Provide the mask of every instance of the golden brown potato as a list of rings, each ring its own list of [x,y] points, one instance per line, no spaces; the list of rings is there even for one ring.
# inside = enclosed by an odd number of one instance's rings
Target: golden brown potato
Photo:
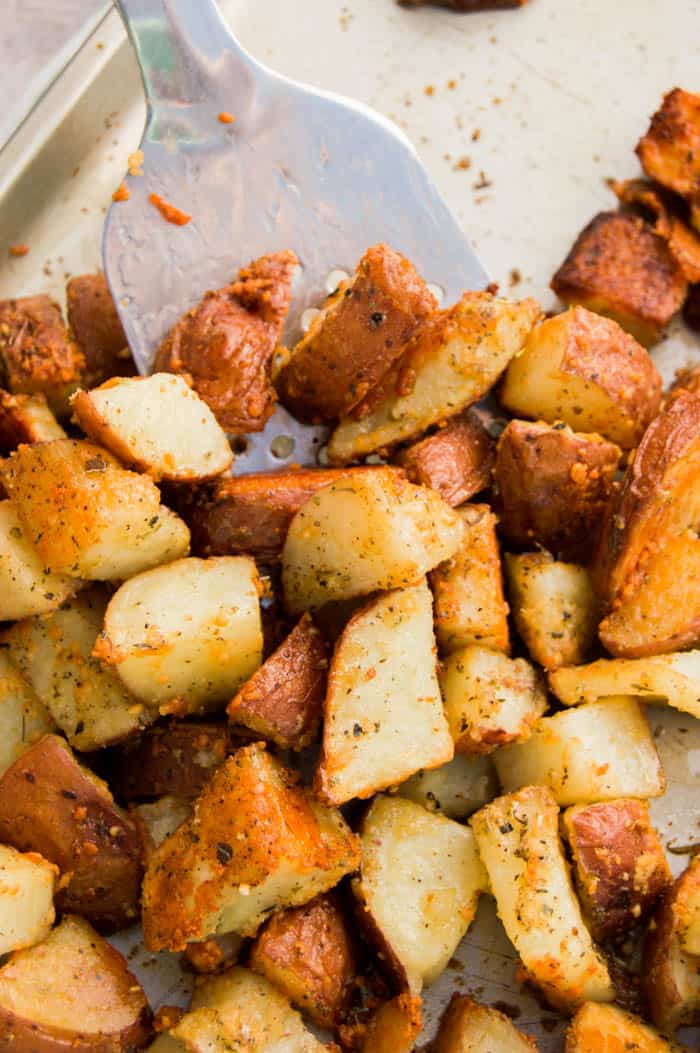
[[[17,664],[10,656],[8,648],[4,647],[0,649],[0,776],[4,773],[27,749],[43,735],[56,729],[48,710],[39,699],[28,680],[23,676]]]
[[[58,868],[35,852],[24,854],[7,845],[0,845],[0,954],[4,955],[36,944],[47,937],[55,920],[54,893],[59,875]]]
[[[688,200],[694,213],[696,208],[698,184],[700,179],[700,96],[676,87],[664,96],[662,104],[653,116],[648,131],[638,143],[636,150],[643,169],[649,177]]]
[[[595,939],[601,943],[613,937],[626,937],[631,929],[649,915],[660,895],[672,882],[671,874],[660,839],[651,823],[647,802],[632,799],[620,799],[605,802],[568,808],[562,815],[562,830],[571,850],[576,885],[587,922]]]
[[[700,641],[700,540],[694,530],[698,520],[698,481],[700,470],[700,396],[680,390],[649,427],[626,472],[621,488],[609,509],[593,568],[594,580],[609,611],[599,629],[601,641],[612,655],[624,657],[641,657],[685,649]]]
[[[172,721],[149,729],[140,736],[126,742],[115,750],[110,765],[109,779],[110,785],[120,798],[126,801],[159,797],[168,793],[192,799],[202,791],[214,769],[220,765],[236,743],[225,724],[201,721]]]
[[[700,394],[700,366],[695,366],[678,371],[670,390],[671,396],[679,390],[684,390],[696,395]]]
[[[623,181],[612,181],[611,187],[618,198],[623,204],[639,210],[643,216],[653,222],[654,231],[666,241],[670,252],[688,282],[692,284],[700,282],[700,235],[685,223],[679,214],[672,197],[656,185],[641,179]]]
[[[115,804],[106,784],[80,765],[63,739],[47,734],[22,755],[0,778],[0,840],[24,852],[36,852],[59,867],[63,878],[56,900],[58,910],[81,914],[104,931],[114,931],[133,922],[137,918],[141,875],[141,845],[133,824]]]
[[[689,955],[700,957],[700,852],[691,859],[683,876],[683,880],[677,884],[673,901],[673,909],[676,920],[676,928],[683,951]]]
[[[148,949],[183,950],[188,942],[202,940],[218,933],[234,932],[253,936],[270,911],[303,904],[334,886],[345,874],[354,871],[358,862],[358,840],[350,831],[339,812],[323,806],[297,784],[295,775],[267,753],[260,743],[239,750],[214,772],[212,779],[196,801],[193,816],[158,848],[149,862],[143,885],[144,938]]]
[[[587,1002],[579,1010],[573,1019],[566,1035],[566,1053],[646,1053],[690,1053],[685,1048],[665,1040],[654,1030],[637,1017],[624,1011],[617,1006]]]
[[[411,1053],[422,1028],[422,1005],[420,997],[402,993],[379,1007],[371,1016],[366,1026],[365,1034],[359,1047],[360,1053]]]
[[[687,932],[685,911],[688,892],[697,896],[698,869],[696,864],[682,873],[664,895],[649,927],[644,947],[642,967],[642,985],[651,1021],[665,1033],[671,1034],[680,1026],[700,1023],[700,958],[687,953],[681,942],[681,936]]]
[[[222,428],[229,434],[243,434],[262,430],[274,410],[276,396],[271,381],[271,363],[283,330],[292,294],[292,283],[298,260],[293,252],[286,251],[262,257],[241,270],[233,283],[217,291],[210,292],[172,328],[158,350],[153,368],[157,371],[180,373],[190,378],[195,391],[210,407]]]
[[[517,547],[531,548],[538,543],[563,559],[585,563],[594,548],[602,517],[613,491],[616,472],[621,454],[620,448],[595,434],[575,433],[566,425],[511,421],[502,434],[498,444],[495,471],[500,530],[508,543]]]
[[[293,350],[290,361],[281,371],[276,381],[281,400],[294,415],[304,421],[332,420],[348,413],[382,378],[401,354],[420,321],[437,309],[437,301],[411,263],[385,244],[370,247],[360,261],[352,278],[344,282],[332,293],[304,336]]]
[[[318,897],[305,905],[281,912],[273,916],[257,936],[250,955],[249,964],[254,971],[263,975],[291,1001],[292,1005],[306,1013],[311,1021],[322,1028],[332,1028],[341,1019],[347,1004],[350,983],[355,975],[356,965],[352,939],[338,898],[331,893]]]
[[[87,387],[93,387],[114,376],[131,376],[137,371],[129,350],[127,340],[105,277],[101,272],[71,277],[66,286],[67,316],[70,328],[85,358],[85,370],[83,382]]]
[[[245,942],[244,938],[235,934],[231,933],[223,936],[212,937],[204,941],[188,943],[183,954],[183,959],[187,966],[200,975],[222,972],[238,961],[240,951]]]
[[[470,409],[450,420],[434,434],[422,439],[400,453],[398,460],[412,483],[433,487],[452,508],[460,505],[490,485],[495,458],[495,444],[478,415]]]
[[[516,416],[545,420],[551,424],[562,421],[578,432],[596,432],[625,449],[636,446],[659,407],[662,382],[658,371],[644,348],[613,320],[577,306],[544,321],[532,331],[523,352],[512,361],[506,373],[499,395],[502,404]]]
[[[81,352],[64,324],[60,308],[48,295],[37,295],[19,299],[0,301],[0,360],[4,377],[4,386],[13,394],[44,394],[54,413],[66,414],[68,397],[81,380],[85,362]]]
[[[470,644],[478,644],[508,653],[510,649],[508,618],[509,609],[504,597],[501,562],[496,533],[497,520],[487,505],[465,505],[458,511],[465,525],[465,538],[453,556],[430,572],[430,584],[433,592],[435,629],[438,644],[443,654],[449,654]]]
[[[552,279],[551,288],[568,305],[580,305],[615,320],[644,346],[650,346],[659,340],[674,314],[682,307],[687,291],[688,284],[682,270],[669,250],[668,244],[641,217],[627,213],[603,212],[595,216],[579,235],[566,259]]]
[[[43,942],[14,954],[0,969],[0,1045],[3,1049],[41,1053],[130,1053],[146,1044],[151,1032],[151,1015],[144,991],[129,969],[122,955],[98,935],[84,919],[67,916]]]
[[[441,813],[452,819],[464,819],[496,796],[499,787],[491,757],[484,754],[477,755],[457,754],[453,759],[435,769],[421,770],[399,786],[398,791],[399,795],[422,805],[429,811]]]
[[[173,795],[165,795],[149,803],[129,806],[128,814],[136,829],[142,844],[144,865],[148,865],[156,849],[192,814],[192,803],[190,799]]]
[[[78,579],[61,574],[53,574],[46,571],[36,551],[26,537],[16,510],[9,500],[0,500],[0,621],[5,621],[26,618],[54,610],[77,592],[83,583]]]
[[[469,996],[454,993],[441,1019],[439,1030],[432,1047],[432,1053],[536,1053],[538,1048],[534,1039],[521,1033],[507,1016],[496,1009],[475,1002]]]
[[[65,432],[49,407],[46,398],[43,394],[28,395],[24,394],[14,395],[0,388],[0,454],[4,455],[14,450],[20,444],[42,442],[65,437]]]
[[[227,707],[227,713],[232,724],[241,724],[283,748],[301,750],[315,739],[321,721],[328,671],[328,652],[324,639],[307,612],[284,641],[243,686]]]

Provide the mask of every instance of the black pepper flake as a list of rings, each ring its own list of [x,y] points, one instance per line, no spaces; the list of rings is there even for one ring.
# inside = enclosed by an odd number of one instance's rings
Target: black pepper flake
[[[223,865],[227,864],[231,861],[233,854],[232,846],[224,842],[219,842],[216,846],[216,853],[218,861]]]
[[[363,734],[363,728],[359,723],[355,723],[353,727],[353,733],[354,737],[358,737]]]
[[[36,779],[33,772],[27,770],[24,773],[25,780],[30,783],[35,783]]]
[[[77,794],[71,790],[65,789],[60,792],[64,798],[71,800],[77,800]]]
[[[101,472],[106,470],[107,464],[104,459],[98,456],[88,458],[85,463],[85,468],[86,472],[97,471]]]
[[[509,833],[513,831],[513,827],[508,821],[499,827],[500,833],[504,835]]]
[[[384,312],[377,311],[372,313],[369,320],[369,326],[371,329],[375,329],[382,325],[386,318],[386,316]]]

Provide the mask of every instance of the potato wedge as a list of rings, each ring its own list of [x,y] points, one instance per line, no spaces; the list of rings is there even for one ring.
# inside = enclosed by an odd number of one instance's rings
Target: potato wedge
[[[643,990],[652,1022],[665,1033],[672,1034],[681,1026],[700,1023],[700,958],[686,953],[680,938],[687,933],[686,920],[686,907],[688,895],[698,897],[698,867],[696,863],[683,872],[666,892],[653,918],[645,941],[641,974]]]
[[[488,755],[456,754],[452,760],[432,770],[421,770],[399,786],[397,794],[424,806],[430,811],[441,813],[452,819],[463,819],[494,798],[498,791],[498,784],[492,760]]]
[[[16,511],[11,501],[0,501],[0,621],[15,620],[49,612],[58,607],[81,587],[79,579],[45,571],[37,553],[28,540]]]
[[[462,520],[433,490],[410,484],[390,469],[379,469],[333,483],[311,497],[291,521],[283,552],[282,578],[287,606],[292,613],[319,607],[330,601],[342,600],[412,584],[456,551],[466,532]]]
[[[372,803],[361,827],[362,857],[359,877],[353,879],[353,889],[359,904],[359,918],[401,986],[416,994],[440,975],[474,919],[480,894],[489,888],[471,829],[441,815],[432,814],[415,802],[379,794]]]
[[[326,698],[322,750],[314,781],[315,792],[328,804],[341,804],[353,798],[366,798],[384,788],[399,784],[419,770],[436,767],[452,759],[454,750],[444,712],[437,679],[430,593],[425,580],[411,587],[382,594],[353,615],[337,643],[330,666]]]
[[[147,866],[156,849],[186,820],[191,817],[193,804],[190,799],[173,795],[164,795],[155,801],[136,805],[130,805],[128,814],[137,831],[143,847],[143,856],[144,862]]]
[[[601,943],[613,937],[627,937],[634,926],[649,915],[661,894],[672,882],[671,874],[659,836],[651,823],[647,802],[631,799],[618,799],[611,801],[568,808],[562,815],[562,832],[570,847],[573,864],[575,882],[586,920],[595,939]]]
[[[513,302],[484,293],[467,293],[454,307],[436,313],[421,325],[394,367],[349,417],[343,418],[329,440],[328,452],[331,463],[345,464],[396,443],[417,437],[429,427],[457,414],[480,399],[493,385],[511,360],[523,347],[530,331],[542,312],[533,299]]]
[[[648,130],[637,145],[636,151],[643,169],[649,177],[688,200],[692,208],[696,207],[697,188],[700,175],[700,96],[679,88],[675,88],[664,96],[662,104],[653,116]]]
[[[59,867],[63,879],[56,895],[56,907],[63,912],[75,912],[87,918],[102,931],[113,932],[137,919],[141,876],[141,844],[134,825],[115,804],[107,785],[79,763],[64,740],[48,734],[25,752],[0,778],[0,842],[11,845],[23,852],[36,852]]]
[[[105,277],[103,273],[91,273],[72,277],[66,284],[67,319],[74,336],[85,358],[85,385],[91,387],[100,384],[114,376],[131,376],[137,371],[129,349],[127,340]]]
[[[301,905],[337,884],[341,877],[357,868],[359,840],[352,834],[338,811],[321,806],[308,792],[297,787],[294,775],[257,744],[237,750],[216,772],[194,805],[194,815],[157,849],[148,865],[143,887],[144,938],[148,949],[183,950],[187,943],[230,931],[253,936],[270,911]]]
[[[473,645],[454,652],[444,660],[440,674],[440,681],[448,723],[457,753],[477,754],[490,753],[508,743],[525,742],[548,707],[546,692],[535,669],[525,659],[513,659],[484,647]]]
[[[692,858],[683,876],[683,880],[677,884],[673,900],[673,910],[675,917],[675,926],[679,939],[682,951],[687,954],[700,957],[700,852]]]
[[[165,373],[156,373],[147,377],[113,378],[98,388],[78,391],[71,399],[71,407],[79,425],[92,440],[108,449],[126,466],[146,473],[158,481],[189,482],[204,481],[224,473],[233,462],[233,453],[224,433],[208,405],[192,390],[181,376]]]
[[[4,455],[14,450],[19,445],[23,443],[29,444],[63,438],[66,434],[49,407],[44,394],[24,395],[14,395],[0,388],[0,453]]]
[[[420,997],[403,993],[381,1005],[370,1017],[363,1040],[359,1048],[361,1053],[411,1053],[422,1029],[422,1005]]]
[[[30,746],[45,734],[56,729],[48,710],[39,699],[28,680],[23,676],[17,665],[10,656],[7,648],[0,647],[0,776],[4,773]]]
[[[245,557],[220,557],[203,560],[191,557],[136,575],[118,589],[106,609],[103,634],[95,647],[95,655],[114,665],[125,687],[144,703],[181,715],[219,708],[259,666],[262,660],[262,635],[257,571],[253,560]]]
[[[522,554],[505,554],[504,561],[508,590],[515,626],[526,645],[532,659],[549,671],[583,662],[589,657],[595,642],[598,619],[598,604],[587,568],[578,565],[554,560],[549,553],[540,551]]]
[[[555,1008],[570,1011],[586,1000],[612,1001],[615,995],[606,964],[595,948],[583,920],[559,837],[559,810],[551,791],[543,786],[528,786],[515,793],[500,797],[474,814],[470,821],[504,927],[519,954],[528,976]]]
[[[68,406],[68,397],[80,382],[85,363],[82,353],[64,324],[60,306],[47,295],[37,295],[23,298],[0,301],[0,359],[5,379],[4,386],[13,394],[44,394],[53,412],[65,416]]]
[[[54,573],[96,580],[120,580],[159,563],[178,558],[189,550],[189,531],[182,520],[160,503],[160,493],[151,479],[123,469],[112,455],[102,448],[86,441],[59,439],[51,442],[20,447],[2,466],[1,476],[16,509],[27,540],[33,545],[46,569]]]
[[[434,598],[435,631],[440,650],[444,654],[450,654],[470,644],[478,644],[508,653],[510,649],[508,618],[509,609],[503,593],[503,577],[496,531],[497,520],[487,504],[465,505],[459,512],[465,526],[465,537],[454,555],[431,572],[430,583]]]
[[[635,1053],[684,1053],[690,1053],[685,1048],[666,1040],[640,1019],[616,1006],[587,1001],[576,1013],[567,1032],[566,1041],[566,1053],[627,1053],[631,1050]]]
[[[497,751],[494,758],[497,772],[504,790],[509,791],[536,784],[548,787],[559,805],[582,804],[624,797],[645,798],[661,796],[665,789],[665,776],[643,712],[634,699],[623,696],[605,698],[540,719],[535,725],[527,742],[514,744]]]
[[[495,443],[478,415],[472,410],[467,410],[450,420],[434,434],[420,440],[399,454],[398,462],[405,470],[410,481],[416,484],[428,486],[436,490],[451,507],[459,506],[476,494],[490,486],[495,458]]]
[[[432,1053],[536,1053],[538,1047],[534,1039],[521,1033],[506,1015],[498,1010],[474,1001],[469,996],[454,993],[441,1019],[439,1030],[433,1045]]]
[[[0,1043],[4,1048],[44,1053],[128,1053],[146,1044],[150,1033],[151,1015],[144,992],[121,954],[99,936],[85,919],[68,916],[38,945],[16,953],[0,969]]]
[[[58,868],[36,853],[22,853],[7,845],[0,845],[0,954],[4,954],[34,945],[48,936],[55,920],[54,893],[59,874]]]
[[[126,801],[161,797],[169,793],[184,798],[194,798],[201,792],[214,771],[238,743],[225,724],[211,721],[171,721],[146,730],[141,736],[131,739],[115,749],[109,765],[109,784],[120,798]]]

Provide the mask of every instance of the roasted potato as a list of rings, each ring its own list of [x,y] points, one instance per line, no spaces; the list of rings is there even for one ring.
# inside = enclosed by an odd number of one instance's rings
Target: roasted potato
[[[410,481],[417,484],[429,486],[438,492],[450,506],[457,507],[490,485],[495,458],[495,443],[478,415],[470,409],[449,420],[434,434],[420,440],[399,454],[398,462],[405,470]]]
[[[465,536],[465,528],[459,516],[432,490],[410,484],[390,469],[379,470],[335,482],[311,497],[291,521],[283,552],[282,578],[287,606],[292,613],[319,607],[330,601],[350,599],[377,591],[412,585],[435,566],[452,556]]]
[[[370,1016],[362,1042],[359,1047],[360,1053],[411,1053],[422,1028],[422,1006],[420,997],[403,993],[384,1003]]]
[[[626,1053],[630,1051],[637,1053],[683,1053],[683,1048],[666,1040],[640,1019],[616,1006],[587,1001],[574,1016],[566,1036],[566,1053]]]
[[[47,709],[38,698],[30,683],[22,674],[17,665],[10,656],[7,648],[0,647],[0,776],[4,773],[29,747],[43,735],[54,730],[55,725]]]
[[[506,554],[504,560],[508,590],[515,625],[527,648],[532,659],[548,670],[583,662],[590,655],[596,639],[599,614],[597,600],[587,568],[578,565],[554,560],[548,552],[540,551],[522,554]]]
[[[666,241],[670,252],[688,282],[692,284],[700,282],[700,234],[685,223],[670,194],[665,194],[659,186],[641,179],[635,179],[622,182],[613,180],[611,187],[622,204],[639,210],[643,216],[653,222],[654,231]]]
[[[647,132],[638,143],[636,151],[645,173],[652,179],[683,197],[689,202],[693,215],[693,221],[697,227],[697,197],[700,172],[700,96],[676,87],[664,96],[662,104],[653,116]]]
[[[22,853],[6,845],[0,845],[0,954],[4,954],[34,945],[47,937],[55,920],[54,893],[59,874],[58,868],[36,853]]]
[[[222,936],[212,937],[204,941],[188,943],[183,954],[183,960],[189,968],[199,975],[207,975],[224,971],[238,961],[240,951],[246,942],[244,938],[234,933],[230,933]]]
[[[506,1015],[498,1010],[474,1001],[467,995],[455,993],[441,1019],[438,1033],[432,1047],[432,1053],[536,1053],[538,1047],[534,1039],[521,1033]]]
[[[56,419],[43,394],[28,395],[24,394],[14,395],[0,388],[0,454],[5,455],[21,444],[42,442],[65,437],[66,433]]]
[[[324,807],[297,785],[293,773],[264,751],[259,743],[239,750],[217,769],[195,804],[193,816],[156,850],[149,862],[143,886],[143,917],[145,945],[152,950],[183,950],[187,943],[230,931],[253,936],[270,911],[300,905],[332,887],[358,864],[358,843],[338,811]]]
[[[401,354],[420,321],[431,315],[438,307],[437,301],[409,261],[386,245],[380,244],[369,248],[360,261],[352,278],[344,282],[332,293],[304,336],[292,351],[291,359],[275,379],[281,400],[298,419],[309,421],[333,420],[348,413],[374,388]]]
[[[105,614],[104,629],[93,653],[113,665],[127,689],[147,704],[180,715],[221,708],[262,662],[262,637],[259,597],[259,580],[253,559],[242,557],[214,557],[206,561],[193,557],[176,561],[132,577],[119,588],[110,601]]]
[[[464,819],[496,796],[498,784],[492,760],[488,755],[456,754],[452,760],[432,770],[421,770],[399,786],[398,791],[399,795],[422,805],[430,811],[441,813],[452,819]]]
[[[9,500],[0,500],[0,621],[20,619],[49,612],[58,607],[81,587],[81,582],[75,578],[46,571],[36,551],[27,538],[15,508]]]
[[[672,255],[666,241],[641,217],[629,213],[601,212],[595,216],[579,235],[565,260],[552,279],[551,288],[568,306],[579,305],[614,320],[644,346],[649,347],[660,339],[674,314],[682,307],[689,287],[682,269]]]
[[[669,394],[672,396],[680,390],[686,390],[696,395],[700,394],[700,366],[696,366],[677,371],[676,375]],[[699,296],[700,298],[700,286],[698,286]]]
[[[564,856],[558,832],[559,810],[551,791],[545,787],[533,785],[497,799],[474,814],[470,821],[504,927],[519,954],[528,977],[539,987],[547,1000],[556,1008],[570,1011],[586,1000],[613,1001],[615,993],[604,959],[597,952],[584,923]]]
[[[618,657],[643,657],[685,649],[700,641],[700,541],[694,529],[697,521],[697,481],[700,470],[700,396],[680,390],[668,403],[664,411],[652,422],[628,467],[620,491],[609,509],[592,570],[594,579],[609,612],[600,625],[599,636],[609,652]]]
[[[643,989],[651,1021],[665,1033],[671,1034],[680,1026],[700,1023],[700,958],[688,953],[680,941],[687,933],[687,895],[698,897],[698,867],[697,863],[688,867],[665,893],[649,927],[644,947],[641,975]]]
[[[454,555],[431,572],[430,583],[433,593],[436,638],[442,654],[449,654],[470,644],[478,644],[508,653],[510,649],[508,618],[509,609],[504,597],[502,568],[496,533],[497,520],[488,505],[464,505],[459,512],[465,526],[465,537]]]
[[[622,696],[605,698],[540,719],[533,727],[531,736],[526,742],[513,744],[498,750],[493,757],[503,790],[510,791],[536,784],[548,787],[559,805],[581,804],[624,797],[645,798],[661,796],[665,789],[665,776],[643,712],[635,699]]]
[[[71,399],[71,408],[78,423],[89,437],[109,450],[125,465],[148,474],[157,481],[194,482],[210,479],[224,473],[232,465],[233,453],[224,433],[208,405],[187,384],[180,375],[157,373],[147,377],[111,379],[96,389],[78,391]]]
[[[112,932],[131,923],[137,918],[141,875],[141,844],[133,824],[115,804],[106,784],[80,765],[63,739],[47,734],[22,755],[0,778],[0,842],[11,845],[23,852],[37,852],[60,869],[63,877],[55,898],[59,911],[80,913],[103,931]]]
[[[600,942],[616,937],[627,937],[631,929],[649,915],[660,895],[671,883],[671,874],[660,839],[651,823],[647,802],[631,799],[618,799],[605,802],[568,808],[562,815],[562,831],[569,845],[572,856],[575,882],[586,920],[595,939]]]
[[[681,948],[685,954],[700,957],[700,852],[692,858],[683,876],[683,880],[677,883],[673,898],[673,911],[675,918],[675,928],[678,934]]]
[[[155,798],[170,794],[185,798],[194,798],[203,790],[214,769],[220,765],[237,742],[225,724],[201,721],[176,721],[149,728],[142,735],[131,739],[115,749],[109,765],[109,784],[120,798],[126,801]]]
[[[158,349],[153,370],[185,374],[190,380],[195,391],[209,406],[222,428],[230,435],[261,431],[274,410],[276,396],[271,380],[272,360],[283,330],[292,294],[292,282],[299,261],[292,251],[284,251],[262,257],[241,269],[233,283],[219,290],[207,293],[202,301],[175,324]]]
[[[152,802],[129,806],[129,816],[137,831],[142,844],[144,863],[147,865],[156,849],[192,814],[192,801],[188,798],[172,795],[165,795]]]
[[[344,464],[396,443],[417,437],[429,427],[455,415],[481,398],[493,385],[511,360],[523,347],[530,331],[540,315],[540,306],[532,298],[516,303],[484,293],[467,293],[454,307],[436,313],[422,324],[393,368],[354,410],[350,416],[341,419],[329,442],[328,453],[332,463]]]
[[[0,474],[15,507],[26,537],[35,548],[46,569],[54,573],[96,580],[120,580],[159,563],[175,559],[185,554],[189,547],[189,531],[182,520],[160,503],[160,493],[151,479],[124,469],[108,451],[87,441],[58,439],[51,442],[22,446],[3,463]]]
[[[66,289],[67,319],[76,341],[85,358],[84,382],[87,387],[93,387],[115,376],[130,376],[137,371],[130,353],[127,340],[105,277],[101,272],[74,276],[67,282]]]
[[[540,545],[565,560],[586,562],[591,556],[603,516],[614,489],[615,477],[621,454],[620,448],[594,434],[576,433],[564,424],[552,425],[513,420],[507,425],[498,443],[494,476],[498,491],[497,506],[501,533],[510,545],[525,549]]]
[[[362,855],[359,877],[353,879],[353,890],[358,900],[359,918],[400,985],[415,994],[441,974],[474,919],[480,894],[489,887],[471,829],[440,815],[432,814],[418,804],[402,798],[378,795],[372,803],[361,827]]]
[[[0,301],[0,359],[4,379],[3,386],[13,394],[43,394],[54,412],[60,415],[66,414],[68,397],[80,382],[85,364],[83,355],[65,326],[59,305],[45,294]]]
[[[546,692],[535,669],[524,659],[513,659],[484,647],[472,645],[450,654],[442,664],[440,679],[446,715],[456,752],[472,754],[489,753],[506,744],[526,741],[548,707]]]
[[[432,599],[425,580],[408,588],[382,594],[353,615],[337,643],[330,666],[325,706],[322,750],[314,781],[315,792],[329,804],[341,804],[353,798],[366,798],[380,790],[400,783],[421,769],[434,768],[452,759],[454,750],[443,708],[437,679],[432,620]]]

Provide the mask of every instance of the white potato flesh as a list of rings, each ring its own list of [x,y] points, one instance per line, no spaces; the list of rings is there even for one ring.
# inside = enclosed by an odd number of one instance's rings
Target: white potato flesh
[[[55,724],[47,708],[39,699],[28,680],[22,674],[17,665],[9,655],[7,648],[0,648],[0,776],[4,773],[31,745],[44,735],[55,730]]]
[[[573,1019],[566,1036],[566,1053],[604,1053],[608,1050],[612,1053],[627,1051],[631,1053],[690,1053],[687,1048],[668,1041],[639,1018],[613,1005],[590,1002],[582,1006]]]
[[[362,860],[359,877],[353,880],[353,888],[370,929],[399,980],[415,993],[438,978],[474,919],[480,894],[488,889],[488,881],[478,853],[474,836],[468,827],[428,811],[414,801],[380,795],[374,800],[362,824]]]
[[[550,686],[555,695],[566,705],[576,705],[612,695],[636,696],[642,702],[663,703],[700,718],[700,649],[634,659],[601,659],[587,665],[562,668],[550,675]]]
[[[467,996],[455,993],[441,1021],[439,1030],[430,1053],[538,1053],[534,1040],[522,1034],[505,1014],[491,1007],[477,1003]]]
[[[499,916],[529,975],[555,1007],[569,1010],[587,1000],[612,1001],[616,995],[605,962],[596,949],[583,919],[559,837],[559,810],[551,792],[544,786],[529,786],[516,793],[500,797],[476,813],[470,821],[497,906]]]
[[[9,500],[0,501],[0,621],[15,620],[52,611],[77,592],[82,583],[78,579],[46,571],[36,551],[28,540],[15,509]]]
[[[293,519],[284,545],[282,578],[287,606],[294,613],[321,606],[331,601],[342,600],[412,584],[453,554],[464,537],[464,526],[460,518],[435,491],[408,483],[391,470],[379,470],[341,480],[326,487],[310,498]]]
[[[105,614],[104,631],[96,653],[113,663],[126,688],[144,702],[154,706],[178,702],[173,710],[181,714],[206,711],[227,702],[262,663],[262,637],[258,578],[255,562],[247,557],[222,557],[207,559],[187,558],[141,573],[122,585],[113,596]]]
[[[206,480],[224,472],[232,463],[233,455],[226,436],[209,407],[180,375],[157,373],[147,377],[114,378],[97,388],[76,393],[72,398],[71,405],[78,422],[89,437],[103,445],[127,465],[148,473],[157,480],[182,481]]]
[[[549,787],[558,803],[563,806],[630,797],[643,799],[663,795],[665,788],[665,776],[645,716],[635,699],[624,697],[610,697],[538,720],[527,742],[506,746],[495,754],[494,761],[503,790],[509,791],[536,784]]]
[[[49,933],[55,919],[53,900],[54,891],[59,875],[58,868],[35,853],[22,853],[11,847],[0,844],[0,955],[34,945],[45,938]]]
[[[454,752],[437,681],[431,595],[424,578],[418,585],[380,595],[353,616],[336,644],[330,668],[326,698],[322,751],[314,788],[330,804],[341,804],[355,797],[366,798],[379,790],[400,783],[419,770],[433,768],[450,760]]]
[[[139,828],[144,846],[146,855],[150,854],[164,842],[192,813],[192,800],[174,795],[164,795],[155,801],[131,806],[129,810],[129,815]]]
[[[432,770],[421,770],[401,785],[398,790],[399,795],[421,804],[429,810],[439,812],[452,819],[463,819],[491,800],[498,793],[498,783],[492,759],[487,755],[456,754],[452,760]]]

